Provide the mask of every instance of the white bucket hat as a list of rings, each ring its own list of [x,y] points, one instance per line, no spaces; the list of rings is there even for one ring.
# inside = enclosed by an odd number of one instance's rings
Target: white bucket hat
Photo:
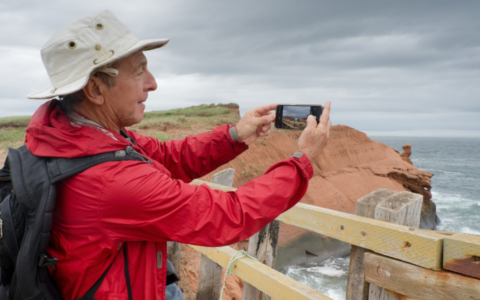
[[[30,94],[26,97],[33,99],[48,99],[58,96],[70,94],[83,88],[94,71],[121,58],[140,50],[145,51],[159,48],[168,43],[169,39],[158,39],[138,40],[109,10],[90,15],[72,22],[55,33],[42,48],[41,53],[42,59],[50,79],[52,86]]]

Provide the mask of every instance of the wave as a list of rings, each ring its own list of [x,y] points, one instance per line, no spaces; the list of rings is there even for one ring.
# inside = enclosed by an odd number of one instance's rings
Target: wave
[[[426,171],[430,172],[435,174],[435,172],[440,172],[445,174],[454,175],[464,175],[464,174],[460,172],[448,171],[436,169],[429,168],[425,168]]]
[[[480,231],[469,228],[471,227],[464,226],[466,227],[462,227],[460,231],[462,233],[473,234],[480,235]]]
[[[315,263],[299,266],[291,266],[287,268],[285,274],[290,277],[314,289],[319,291],[329,297],[336,300],[345,300],[345,291],[349,265],[349,258],[337,258],[332,257],[321,263]]]
[[[475,201],[471,199],[465,197],[460,194],[451,194],[443,193],[432,191],[432,200],[436,205],[437,209],[442,210],[448,210],[452,208],[453,205],[456,208],[466,208],[471,206]]]
[[[307,268],[306,271],[314,273],[332,277],[340,277],[344,275],[347,275],[347,272],[344,270],[338,269],[337,267],[333,266],[318,266],[320,267],[315,267]]]

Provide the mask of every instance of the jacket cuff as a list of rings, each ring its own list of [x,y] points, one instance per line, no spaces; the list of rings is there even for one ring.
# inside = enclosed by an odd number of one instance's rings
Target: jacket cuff
[[[231,126],[229,130],[230,136],[233,142],[241,141],[237,133],[236,128],[235,126]]]
[[[235,153],[237,156],[249,148],[245,143],[240,140],[236,131],[235,126],[233,126],[228,129],[228,133],[225,134],[232,145]]]
[[[304,153],[300,152],[295,152],[292,156],[291,160],[292,159],[299,161],[301,163],[300,165],[302,170],[308,179],[310,179],[313,177],[314,173],[313,167],[312,164],[308,158]]]

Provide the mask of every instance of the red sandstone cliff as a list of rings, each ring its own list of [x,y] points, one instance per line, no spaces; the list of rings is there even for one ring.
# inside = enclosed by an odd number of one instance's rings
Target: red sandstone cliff
[[[372,141],[366,134],[349,127],[341,125],[332,126],[329,143],[314,166],[315,176],[310,182],[308,191],[302,202],[354,214],[356,200],[366,194],[381,187],[402,191],[406,190],[422,194],[426,201],[431,200],[430,179],[433,174],[419,169],[404,160],[394,149],[379,142]],[[244,153],[231,162],[223,166],[214,172],[230,167],[235,169],[234,187],[237,187],[263,174],[267,168],[278,161],[290,157],[297,149],[296,140],[301,131],[280,131],[276,130],[268,137],[259,139]],[[207,175],[201,179],[209,181],[211,176]]]

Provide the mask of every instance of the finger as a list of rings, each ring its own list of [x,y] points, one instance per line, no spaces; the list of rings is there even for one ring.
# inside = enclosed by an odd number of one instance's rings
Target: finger
[[[271,111],[276,109],[277,105],[278,104],[268,104],[270,105],[266,105],[258,107],[254,109],[255,112],[262,116],[267,114]]]
[[[319,126],[322,125],[326,127],[327,127],[330,116],[328,115],[330,114],[331,102],[329,101],[326,103],[321,116],[320,119]]]
[[[263,126],[262,129],[263,132],[267,132],[269,129],[270,131],[271,125],[273,123],[269,123],[269,124]]]
[[[315,128],[317,125],[316,119],[313,115],[309,115],[307,119],[307,124],[306,129],[310,128],[311,129]]]
[[[274,112],[270,111],[271,112],[267,112],[269,113],[267,114],[272,116],[272,122],[274,122],[276,115]]]
[[[327,138],[329,138],[330,135],[331,121],[330,119],[328,122],[326,134],[327,134]]]
[[[269,124],[274,121],[274,116],[273,114],[269,114],[264,116],[255,118],[254,121],[256,126],[260,126]]]

